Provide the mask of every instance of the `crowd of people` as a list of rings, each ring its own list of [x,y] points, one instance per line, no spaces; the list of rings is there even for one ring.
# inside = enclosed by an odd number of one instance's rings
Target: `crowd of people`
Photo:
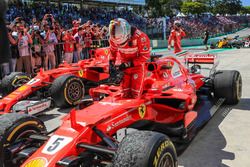
[[[123,18],[129,21],[130,24],[134,26],[139,28],[145,32],[152,38],[154,38],[157,36],[151,33],[162,33],[162,31],[164,26],[161,18],[150,18],[143,15],[130,10],[124,9],[103,8],[97,7],[84,8],[80,9],[73,5],[60,5],[58,6],[54,4],[47,5],[39,3],[28,4],[20,4],[14,4],[10,5],[6,16],[6,20],[10,21],[17,17],[22,16],[25,20],[27,24],[32,24],[32,18],[36,18],[41,20],[46,13],[49,13],[53,15],[55,19],[59,21],[60,25],[64,28],[69,29],[72,25],[72,21],[81,18],[82,22],[86,22],[88,20],[92,20],[97,23],[103,26],[108,25],[110,20],[114,18]],[[168,35],[172,27],[175,20],[180,20],[182,23],[187,35],[186,38],[195,38],[200,37],[203,29],[208,29],[212,35],[220,34],[225,32],[229,32],[241,28],[241,24],[246,22],[250,23],[250,16],[214,16],[210,14],[206,14],[202,16],[189,16],[175,17],[167,20],[167,29]]]
[[[170,30],[173,25],[174,21],[179,20],[182,24],[183,28],[184,28],[187,35],[186,37],[189,38],[199,38],[203,35],[204,31],[204,30],[208,30],[210,33],[210,35],[215,36],[219,34],[229,33],[230,32],[243,28],[242,24],[249,24],[250,22],[250,17],[248,16],[240,16],[242,17],[236,16],[219,16],[203,15],[205,16],[197,17],[192,16],[180,17],[173,17],[170,21],[169,19],[168,30],[169,28]]]
[[[66,29],[60,25],[60,23],[55,19],[53,14],[45,14],[41,21],[34,17],[31,21],[27,21],[22,17],[17,17],[7,25],[11,51],[12,58],[10,64],[10,71],[6,66],[6,73],[16,71],[24,71],[30,74],[34,72],[41,67],[42,67],[46,70],[55,68],[57,65],[63,61],[70,63],[76,62],[80,60],[89,58],[89,53],[93,45],[101,47],[101,46],[108,46],[108,43],[104,44],[103,41],[105,39],[107,43],[108,33],[108,28],[99,24],[95,24],[90,20],[82,24],[80,20],[73,20],[71,29]]]

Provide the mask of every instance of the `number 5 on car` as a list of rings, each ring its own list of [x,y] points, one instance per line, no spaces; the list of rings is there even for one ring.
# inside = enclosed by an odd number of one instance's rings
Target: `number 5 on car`
[[[73,140],[72,138],[63,136],[53,135],[49,140],[46,145],[42,151],[42,153],[50,155],[52,155],[59,151],[60,150],[68,144]]]

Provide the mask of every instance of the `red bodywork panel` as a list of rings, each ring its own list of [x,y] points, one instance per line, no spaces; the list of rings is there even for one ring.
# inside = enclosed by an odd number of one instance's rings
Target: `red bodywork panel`
[[[39,89],[40,89],[53,83],[54,80],[59,77],[66,74],[71,74],[76,76],[82,78],[86,79],[90,81],[96,82],[109,78],[109,60],[110,52],[108,48],[101,48],[103,49],[98,49],[95,53],[95,58],[79,61],[78,63],[70,64],[65,63],[61,64],[58,68],[46,71],[40,70],[36,77],[35,77],[30,81],[0,100],[0,114],[4,114],[10,112],[13,105],[17,103],[19,101],[24,99]],[[97,71],[101,69],[101,72]]]
[[[58,161],[70,155],[77,155],[84,150],[76,147],[78,143],[86,143],[95,145],[101,142],[101,138],[99,138],[91,128],[95,127],[111,137],[120,129],[125,128],[140,121],[150,121],[165,124],[175,123],[182,120],[186,117],[185,126],[187,126],[195,116],[192,112],[197,100],[196,91],[204,84],[203,80],[204,76],[199,74],[190,74],[187,68],[174,57],[167,57],[154,62],[145,64],[146,71],[144,85],[144,93],[140,98],[134,99],[123,99],[120,87],[102,85],[96,88],[92,88],[89,92],[93,99],[98,99],[102,95],[106,95],[108,96],[99,101],[95,101],[92,105],[81,110],[72,110],[70,114],[64,118],[62,125],[53,134],[48,141],[33,154],[21,167],[24,167],[38,157],[46,159],[46,165],[50,167],[55,167]],[[62,146],[52,150],[48,148],[53,148],[56,143]],[[191,113],[186,116],[184,115],[189,112]],[[64,142],[59,143],[59,139]]]

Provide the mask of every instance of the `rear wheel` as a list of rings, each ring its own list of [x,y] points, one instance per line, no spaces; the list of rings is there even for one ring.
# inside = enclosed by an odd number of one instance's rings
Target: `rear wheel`
[[[11,114],[6,114],[1,116],[0,119],[0,153],[1,153],[0,160],[0,164],[4,166],[9,166],[13,167],[18,166],[20,165],[16,163],[22,163],[20,162],[16,162],[15,164],[15,152],[10,153],[10,148],[12,148],[11,150],[19,151],[19,149],[29,145],[32,144],[28,139],[30,135],[34,134],[38,134],[46,131],[45,125],[38,118],[28,115],[24,114],[10,113]],[[18,146],[15,144],[19,143]],[[16,145],[16,150],[14,149],[15,147]]]
[[[216,72],[214,79],[214,93],[215,97],[220,98],[225,98],[225,103],[228,104],[237,104],[239,101],[241,97],[242,93],[242,80],[241,75],[238,71],[222,70],[224,71],[220,71]]]
[[[73,75],[64,75],[62,76],[61,76],[54,81],[50,89],[51,95],[57,107],[65,107],[77,105],[84,97],[85,92],[84,85],[81,79]]]
[[[115,167],[170,167],[177,167],[177,157],[174,145],[169,138],[165,135],[157,132],[145,131],[137,131],[127,135],[121,142],[114,158],[113,165]]]
[[[21,72],[14,72],[9,75],[4,77],[1,83],[1,86],[0,86],[2,90],[3,96],[4,96],[10,93],[19,87],[30,81],[31,78],[26,74]]]

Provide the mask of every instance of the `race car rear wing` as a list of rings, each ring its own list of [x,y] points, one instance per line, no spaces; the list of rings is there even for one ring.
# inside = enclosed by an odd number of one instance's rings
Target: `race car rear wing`
[[[194,65],[198,64],[209,64],[213,66],[210,68],[206,66],[202,68],[200,65],[197,65],[202,69],[207,69],[211,72],[209,72],[209,76],[210,76],[214,74],[219,63],[219,60],[215,54],[211,54],[197,53],[192,53],[185,51],[182,52],[177,55],[178,54],[176,54],[179,58],[183,60],[182,62],[185,64],[188,69],[190,69],[190,64]]]
[[[186,62],[189,64],[197,64],[195,63],[200,64],[215,64],[215,62],[216,56],[211,54],[189,54],[187,55],[186,56]]]

